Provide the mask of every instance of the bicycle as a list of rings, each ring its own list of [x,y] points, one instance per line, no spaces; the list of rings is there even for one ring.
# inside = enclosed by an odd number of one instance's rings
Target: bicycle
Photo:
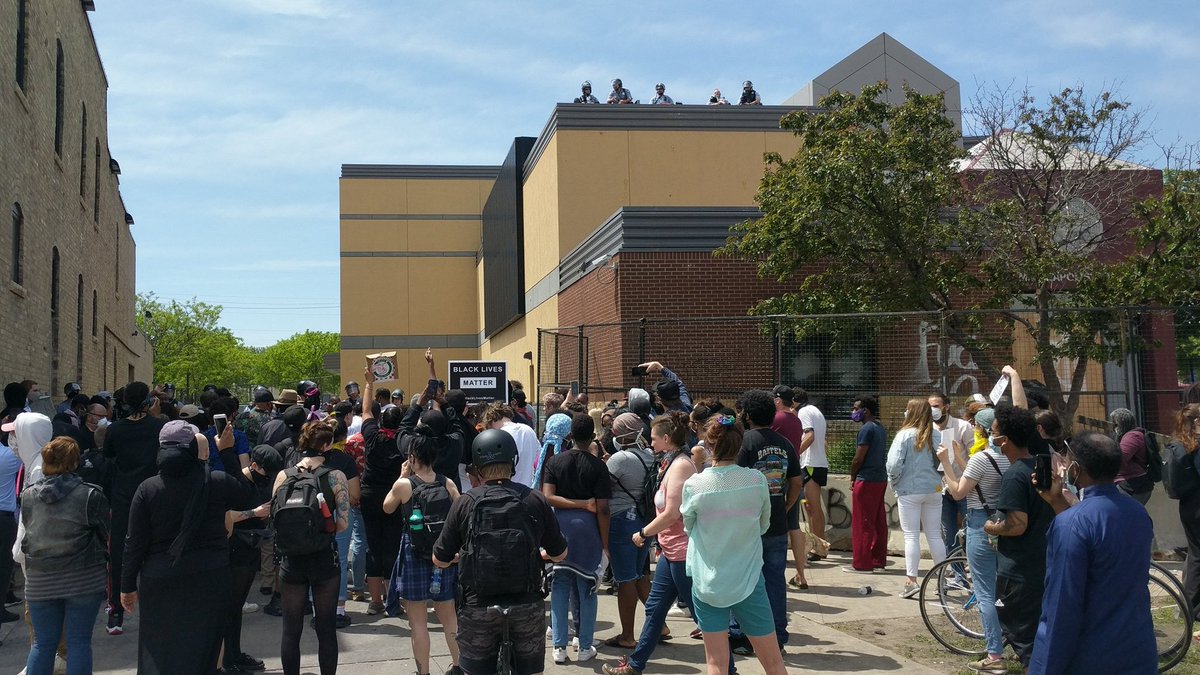
[[[513,668],[514,646],[510,633],[509,616],[511,608],[498,605],[488,606],[488,611],[498,612],[502,618],[501,640],[497,660],[496,671],[497,675],[510,675],[514,672]]]
[[[965,556],[953,556],[933,567],[922,580],[919,596],[921,616],[926,628],[937,641],[953,653],[980,657],[986,653],[982,626],[968,562]],[[1192,643],[1193,613],[1182,592],[1182,585],[1172,572],[1152,560],[1148,580],[1149,602],[1158,652],[1158,671],[1165,672],[1179,664],[1186,656]]]

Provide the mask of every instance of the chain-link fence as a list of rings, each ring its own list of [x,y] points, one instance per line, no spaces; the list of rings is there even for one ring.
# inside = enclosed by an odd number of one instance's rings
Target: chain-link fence
[[[1074,426],[1081,418],[1104,420],[1115,407],[1131,408],[1149,429],[1168,432],[1169,418],[1178,407],[1180,382],[1196,369],[1175,348],[1177,311],[1157,308],[1089,308],[1083,309],[892,313],[812,316],[648,318],[635,321],[539,330],[538,373],[539,393],[568,389],[575,380],[593,403],[623,399],[629,387],[653,388],[653,380],[633,374],[634,365],[658,360],[682,377],[694,401],[713,397],[731,405],[740,392],[781,383],[803,388],[828,419],[831,464],[847,463],[853,452],[855,426],[846,421],[855,396],[873,394],[880,398],[883,424],[891,430],[899,427],[907,398],[944,392],[958,414],[974,394],[988,395],[1004,365],[1014,365],[1034,391],[1043,389],[1055,411]]]

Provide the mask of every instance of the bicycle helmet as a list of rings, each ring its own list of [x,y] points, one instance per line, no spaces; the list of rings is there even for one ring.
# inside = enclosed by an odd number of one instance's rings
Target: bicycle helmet
[[[473,441],[471,447],[472,462],[477,469],[481,469],[486,465],[501,463],[509,463],[515,467],[518,451],[515,440],[508,432],[500,429],[487,429],[478,434]]]

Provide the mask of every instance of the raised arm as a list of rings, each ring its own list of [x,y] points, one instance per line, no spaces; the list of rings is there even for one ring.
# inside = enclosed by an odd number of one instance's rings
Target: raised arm
[[[1018,372],[1010,365],[1006,365],[1002,370],[1002,374],[1006,375],[1010,378],[1011,395],[1014,407],[1028,409],[1028,404],[1022,381]]]

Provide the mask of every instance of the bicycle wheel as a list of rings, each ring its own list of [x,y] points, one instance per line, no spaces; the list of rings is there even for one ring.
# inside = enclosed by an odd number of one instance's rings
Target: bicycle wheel
[[[927,629],[938,642],[954,653],[969,656],[980,656],[986,653],[981,617],[972,587],[970,568],[966,556],[957,556],[945,560],[932,568],[923,578],[918,596],[922,619]]]
[[[1165,672],[1180,663],[1186,655],[1191,646],[1193,620],[1187,603],[1175,589],[1175,585],[1152,572],[1148,584],[1151,615],[1158,652],[1158,672]]]
[[[1181,580],[1174,572],[1162,564],[1151,560],[1149,573],[1153,577],[1157,577],[1167,582],[1175,591],[1178,596],[1186,602],[1189,602]],[[1188,607],[1192,610],[1191,615],[1195,618],[1195,608],[1190,608],[1190,601]]]

